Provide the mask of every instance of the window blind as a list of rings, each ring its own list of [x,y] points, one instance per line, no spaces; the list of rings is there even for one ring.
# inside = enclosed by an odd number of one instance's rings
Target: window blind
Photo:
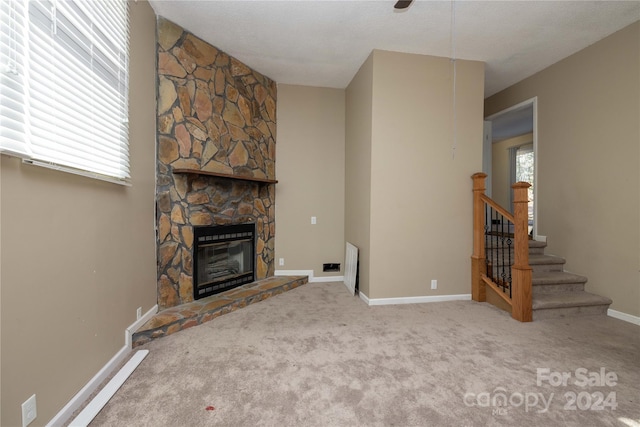
[[[0,127],[0,150],[58,169],[125,182],[130,181],[128,135],[128,57],[129,31],[128,8],[126,0],[80,1],[61,0],[51,1],[5,0],[0,7],[2,26],[0,33],[1,72]]]

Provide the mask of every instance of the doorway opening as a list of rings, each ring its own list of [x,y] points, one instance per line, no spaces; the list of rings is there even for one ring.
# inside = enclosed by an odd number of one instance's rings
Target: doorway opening
[[[483,155],[483,171],[491,178],[487,180],[491,197],[498,203],[513,213],[513,199],[512,184],[519,181],[527,182],[531,184],[529,191],[529,234],[537,238],[537,226],[536,222],[538,207],[536,203],[537,197],[537,150],[538,146],[537,135],[537,99],[535,97],[485,118],[485,137]]]

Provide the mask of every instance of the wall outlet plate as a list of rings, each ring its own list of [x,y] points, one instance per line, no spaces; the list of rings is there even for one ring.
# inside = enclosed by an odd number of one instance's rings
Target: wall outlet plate
[[[22,427],[27,427],[37,416],[36,395],[34,394],[22,404]]]
[[[279,258],[279,266],[284,266],[285,264],[284,258]]]
[[[438,280],[434,279],[432,280],[431,281],[431,289],[433,290],[437,289],[437,281]]]
[[[142,307],[138,307],[136,311],[136,314],[137,320],[141,318],[142,316]]]

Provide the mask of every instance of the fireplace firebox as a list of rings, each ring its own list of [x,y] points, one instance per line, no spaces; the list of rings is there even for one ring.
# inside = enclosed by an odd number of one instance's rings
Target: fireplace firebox
[[[194,252],[193,256],[194,270],[194,299],[198,299],[225,291],[247,283],[255,282],[255,223],[218,226],[206,226],[194,227]]]

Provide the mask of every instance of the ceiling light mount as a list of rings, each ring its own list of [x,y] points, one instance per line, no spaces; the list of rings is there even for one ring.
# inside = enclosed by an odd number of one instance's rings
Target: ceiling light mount
[[[394,8],[396,10],[402,10],[406,9],[410,6],[413,1],[414,0],[399,0],[395,3]]]

